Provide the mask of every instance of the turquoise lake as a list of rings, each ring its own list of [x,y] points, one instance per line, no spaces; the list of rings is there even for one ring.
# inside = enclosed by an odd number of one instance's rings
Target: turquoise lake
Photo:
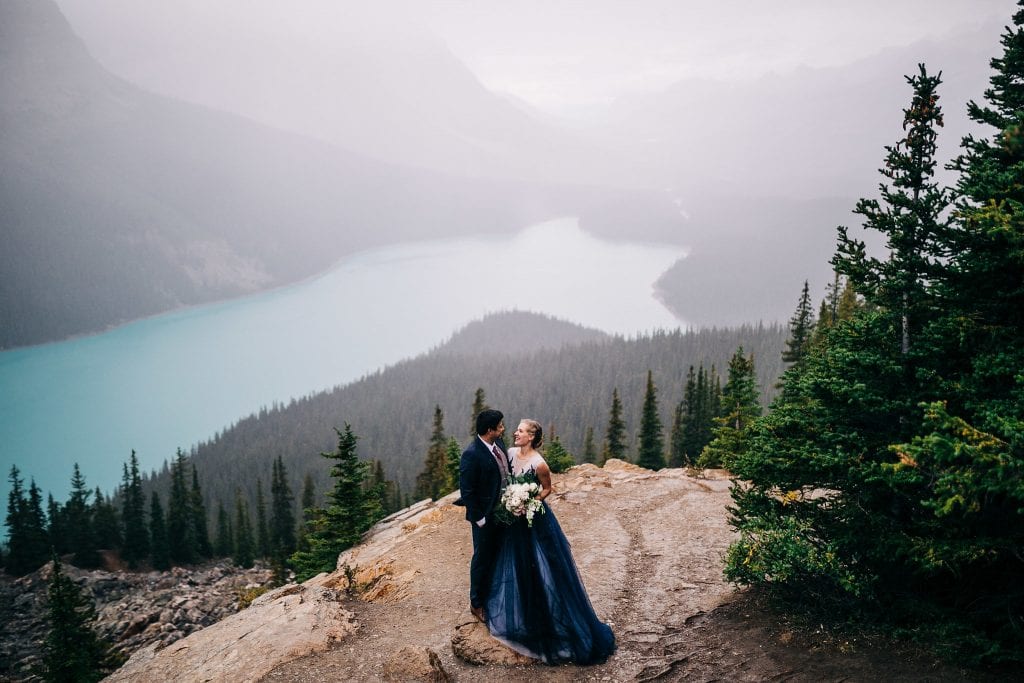
[[[0,492],[6,502],[11,464],[60,501],[66,500],[73,464],[78,462],[88,485],[110,492],[120,483],[122,465],[134,448],[145,472],[161,466],[179,447],[185,450],[260,408],[341,385],[441,344],[464,325],[489,313],[514,309],[539,312],[625,336],[685,325],[655,299],[654,281],[686,252],[676,245],[609,242],[586,234],[571,217],[533,226],[503,239],[465,239],[399,245],[353,255],[319,277],[289,287],[223,303],[187,309],[127,324],[102,334],[0,353],[0,467],[4,468]]]

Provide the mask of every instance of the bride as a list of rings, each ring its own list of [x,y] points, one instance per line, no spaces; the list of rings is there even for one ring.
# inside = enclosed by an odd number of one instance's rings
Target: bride
[[[534,515],[531,527],[523,517],[517,517],[507,529],[497,553],[486,610],[488,628],[494,637],[516,651],[549,664],[568,662],[590,664],[603,662],[615,650],[615,639],[610,627],[600,621],[594,611],[573,560],[569,544],[549,506],[542,501],[543,513]],[[542,430],[538,421],[523,419],[514,433],[514,447],[509,449],[512,476],[531,474],[541,486],[540,501],[551,494],[551,473],[538,449],[542,443]]]

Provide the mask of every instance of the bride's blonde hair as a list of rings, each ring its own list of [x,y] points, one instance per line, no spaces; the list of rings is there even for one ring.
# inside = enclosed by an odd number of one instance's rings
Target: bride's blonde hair
[[[539,449],[543,443],[543,431],[539,422],[535,420],[527,418],[521,419],[521,423],[525,423],[528,427],[533,437],[531,441],[531,446],[536,449]]]

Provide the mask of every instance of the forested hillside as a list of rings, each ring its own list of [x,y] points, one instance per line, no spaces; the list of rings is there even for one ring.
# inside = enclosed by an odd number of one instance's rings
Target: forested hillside
[[[754,357],[763,399],[767,400],[782,369],[781,354],[788,330],[780,326],[745,326],[737,328],[663,332],[632,338],[612,337],[540,316],[512,313],[493,316],[467,327],[438,349],[329,392],[317,394],[249,416],[195,449],[193,458],[210,502],[232,500],[236,485],[254,493],[256,477],[270,481],[272,460],[282,454],[296,493],[309,472],[321,493],[328,488],[328,463],[318,454],[333,450],[338,440],[332,428],[352,424],[361,458],[381,460],[386,476],[410,493],[423,464],[431,434],[435,405],[442,408],[446,435],[463,442],[470,436],[472,408],[476,389],[483,388],[488,404],[505,412],[507,425],[525,416],[537,419],[573,453],[580,454],[588,426],[599,446],[605,435],[614,388],[619,390],[626,427],[626,442],[634,457],[648,369],[656,386],[661,420],[667,436],[677,404],[681,401],[689,366],[715,367],[723,378],[730,357],[740,345]],[[514,337],[525,351],[509,352],[501,340]],[[162,489],[166,480],[162,475],[155,484]]]

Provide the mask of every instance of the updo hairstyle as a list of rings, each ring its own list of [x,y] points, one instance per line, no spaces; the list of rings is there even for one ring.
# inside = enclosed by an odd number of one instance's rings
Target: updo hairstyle
[[[531,442],[531,446],[535,449],[539,449],[543,443],[543,431],[539,422],[535,420],[525,418],[520,421],[526,423],[531,431],[533,436]]]

